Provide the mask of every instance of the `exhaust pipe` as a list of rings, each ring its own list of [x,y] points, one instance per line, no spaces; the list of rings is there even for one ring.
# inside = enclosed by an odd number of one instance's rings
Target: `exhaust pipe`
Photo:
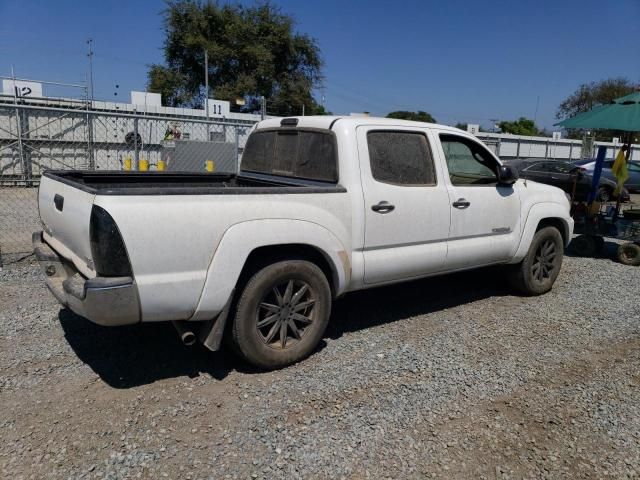
[[[197,339],[195,333],[191,329],[186,326],[187,322],[183,321],[172,321],[172,325],[173,324],[177,332],[179,337],[183,344],[187,346],[191,346],[195,344]]]

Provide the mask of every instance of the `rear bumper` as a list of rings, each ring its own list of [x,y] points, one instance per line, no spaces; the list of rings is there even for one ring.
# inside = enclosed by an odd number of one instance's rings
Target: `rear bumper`
[[[43,270],[46,280],[46,285],[60,303],[74,312],[97,324],[105,326],[117,326],[138,323],[140,319],[140,312],[139,299],[136,286],[132,277],[99,277],[88,279],[81,275],[73,265],[62,258],[47,244],[42,240],[42,232],[35,232],[32,237],[34,252]]]

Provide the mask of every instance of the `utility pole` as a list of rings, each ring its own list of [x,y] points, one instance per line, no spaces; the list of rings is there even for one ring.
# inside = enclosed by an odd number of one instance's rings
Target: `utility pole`
[[[305,116],[305,105],[303,102],[302,109],[302,116]]]
[[[89,164],[88,166],[90,170],[95,169],[95,165],[93,147],[93,119],[89,112],[93,107],[94,96],[93,75],[93,38],[87,39],[88,48],[89,70],[88,75],[89,89],[87,93],[87,119],[86,117],[87,127],[88,158]]]
[[[261,119],[264,120],[266,116],[266,98],[263,96],[261,96]]]
[[[208,52],[206,48],[205,48],[204,52],[205,72],[205,90],[206,94],[205,103],[206,117],[208,121],[209,118],[209,102],[208,104],[209,96],[209,91],[208,68]]]
[[[211,141],[210,124],[208,123],[209,117],[209,90],[208,67],[208,52],[206,48],[204,50],[204,61],[205,91],[206,92],[205,99],[205,109],[207,122],[206,127],[207,130],[206,135],[206,141]]]
[[[93,39],[89,38],[87,41],[88,47],[88,54],[87,54],[89,61],[89,98],[92,103],[94,99],[93,78],[93,54],[94,56],[93,47]]]

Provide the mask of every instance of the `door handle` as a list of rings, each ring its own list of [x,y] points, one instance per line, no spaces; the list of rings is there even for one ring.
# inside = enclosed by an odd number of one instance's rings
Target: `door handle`
[[[377,204],[371,206],[371,208],[374,212],[384,214],[392,212],[395,208],[395,206],[391,204],[386,201],[381,201]]]
[[[64,197],[58,194],[55,194],[54,199],[54,203],[55,207],[58,211],[62,212],[64,204]]]
[[[470,206],[470,202],[463,198],[459,198],[458,200],[453,202],[452,206],[459,209],[465,209]]]

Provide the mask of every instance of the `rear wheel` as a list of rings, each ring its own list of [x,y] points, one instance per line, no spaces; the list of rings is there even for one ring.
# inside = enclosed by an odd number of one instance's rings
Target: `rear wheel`
[[[623,244],[618,247],[617,257],[620,262],[626,265],[635,266],[640,266],[640,246],[632,242],[628,242]]]
[[[548,292],[552,287],[559,273],[563,258],[563,240],[559,231],[554,227],[549,226],[541,229],[535,234],[527,254],[521,263],[512,266],[508,277],[511,285],[518,291],[527,295],[538,295]]]
[[[602,186],[598,188],[596,196],[596,200],[603,203],[608,202],[611,200],[613,193],[612,189],[608,187]]]
[[[248,362],[262,369],[276,369],[297,362],[310,354],[320,341],[328,323],[331,307],[331,293],[327,279],[321,269],[311,262],[300,260],[287,260],[268,265],[257,272],[248,281],[236,305],[236,312],[231,332],[231,339],[237,352]]]

